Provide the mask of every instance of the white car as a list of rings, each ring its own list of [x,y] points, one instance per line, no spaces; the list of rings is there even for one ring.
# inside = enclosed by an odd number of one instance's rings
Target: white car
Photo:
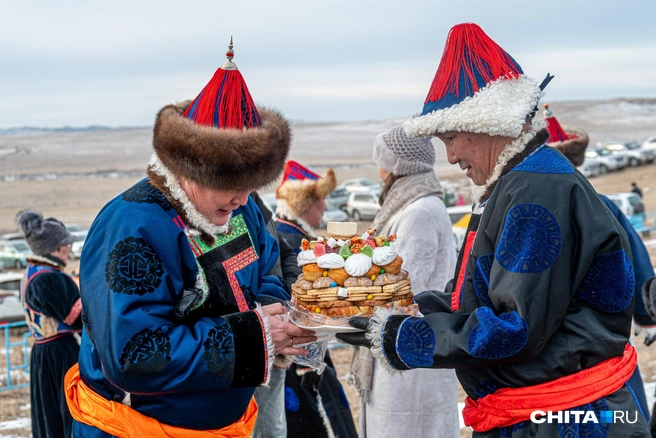
[[[347,202],[347,213],[355,222],[365,219],[373,219],[381,208],[379,204],[379,197],[378,193],[371,193],[365,192],[363,193],[353,192]]]
[[[642,144],[642,148],[647,149],[656,149],[656,136],[650,136],[652,137],[648,137]]]
[[[20,321],[24,319],[24,312],[20,297],[20,284],[23,274],[13,272],[0,274],[0,322],[9,322]]]
[[[578,169],[586,178],[591,178],[600,174],[601,172],[601,166],[598,160],[586,158],[584,162]]]
[[[617,205],[624,214],[629,218],[635,214],[636,205],[637,206],[642,203],[641,197],[636,194],[631,192],[625,192],[621,193],[615,193],[606,195],[613,203]]]
[[[656,150],[642,148],[636,141],[614,141],[612,142],[603,142],[598,144],[598,146],[603,147],[613,152],[613,154],[618,155],[625,154],[628,158],[628,166],[635,167],[642,164],[651,163],[656,159]]]
[[[356,178],[347,180],[341,183],[338,187],[343,188],[350,192],[363,192],[376,193],[380,194],[381,191],[380,184],[366,178]]]
[[[88,229],[84,231],[70,233],[75,236],[76,240],[72,243],[71,247],[71,251],[69,257],[71,259],[78,259],[81,257],[82,249],[86,239],[88,233]]]
[[[600,173],[604,174],[608,172],[624,168],[628,165],[628,158],[623,155],[615,155],[610,150],[603,148],[594,148],[586,150],[585,159],[596,159],[600,164]]]

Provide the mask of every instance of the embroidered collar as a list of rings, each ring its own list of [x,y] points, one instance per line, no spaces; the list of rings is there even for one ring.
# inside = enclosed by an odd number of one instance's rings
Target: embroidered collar
[[[278,217],[277,222],[287,225],[297,230],[309,240],[313,240],[315,239],[312,234],[307,231],[303,226],[303,222],[308,227],[310,225],[303,221],[298,219],[292,220],[288,220]]]
[[[171,197],[180,203],[184,213],[185,214],[180,216],[184,218],[189,232],[193,235],[199,235],[204,233],[210,236],[229,234],[230,230],[229,222],[221,226],[217,226],[209,222],[209,220],[198,211],[180,185],[178,179],[160,160],[155,152],[150,159],[149,166],[150,170],[164,179],[164,183]]]

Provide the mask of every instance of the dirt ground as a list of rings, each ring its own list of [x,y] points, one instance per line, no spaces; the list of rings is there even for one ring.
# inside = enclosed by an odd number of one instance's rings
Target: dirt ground
[[[16,212],[27,207],[39,209],[46,215],[51,215],[62,219],[66,222],[89,226],[102,205],[133,184],[140,178],[124,178],[110,179],[100,179],[3,182],[0,186],[2,194],[0,198],[0,231],[14,231],[13,218]],[[630,183],[634,181],[642,188],[647,212],[656,212],[656,165],[627,169],[626,170],[591,179],[592,184],[599,193],[625,192],[631,189]],[[0,436],[23,437],[30,436],[29,422],[29,390],[24,388],[15,390],[0,392]],[[358,416],[358,396],[353,387],[347,385],[348,373],[352,352],[350,346],[330,350],[339,377],[346,391],[356,423]],[[639,353],[639,363],[645,383],[656,382],[656,344],[650,348],[643,345],[643,339],[637,338],[634,343]],[[440,172],[441,179],[465,194],[468,185],[461,173],[450,170]],[[338,176],[342,179],[359,176],[374,178],[378,170],[373,169],[346,169]],[[651,237],[644,238],[652,260],[652,264],[656,265],[656,233],[652,233]],[[12,355],[12,364],[23,359],[17,348]],[[67,271],[76,271],[79,263],[75,261],[68,266]],[[469,437],[472,433],[466,429],[461,429],[461,437]],[[17,340],[21,337],[15,332],[11,340]],[[464,401],[464,395],[460,389],[460,401]],[[367,224],[363,222],[359,228],[366,229]],[[4,345],[4,339],[0,339],[0,345]],[[25,380],[25,375],[17,377]]]

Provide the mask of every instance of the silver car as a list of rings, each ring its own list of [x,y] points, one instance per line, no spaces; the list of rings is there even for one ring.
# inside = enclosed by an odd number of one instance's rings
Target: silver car
[[[365,219],[373,219],[381,208],[378,201],[379,195],[378,193],[359,193],[356,192],[352,193],[347,204],[347,213],[353,220],[358,221]]]
[[[609,150],[611,150],[614,155],[626,155],[628,159],[628,166],[635,167],[642,164],[651,163],[656,159],[656,150],[642,148],[636,141],[613,141],[611,142],[607,142],[599,143],[599,145]]]

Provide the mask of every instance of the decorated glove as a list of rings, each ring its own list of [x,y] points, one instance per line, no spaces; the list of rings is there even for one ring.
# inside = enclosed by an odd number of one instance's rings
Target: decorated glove
[[[638,325],[634,323],[634,335],[638,336],[640,333],[645,332],[645,337],[644,342],[646,346],[649,346],[656,341],[656,326],[644,327]]]
[[[366,338],[366,335],[370,330],[373,323],[370,318],[360,317],[354,317],[349,319],[349,324],[353,327],[363,330],[362,332],[350,333],[339,333],[335,335],[341,341],[351,345],[371,348],[371,344],[370,340]]]

